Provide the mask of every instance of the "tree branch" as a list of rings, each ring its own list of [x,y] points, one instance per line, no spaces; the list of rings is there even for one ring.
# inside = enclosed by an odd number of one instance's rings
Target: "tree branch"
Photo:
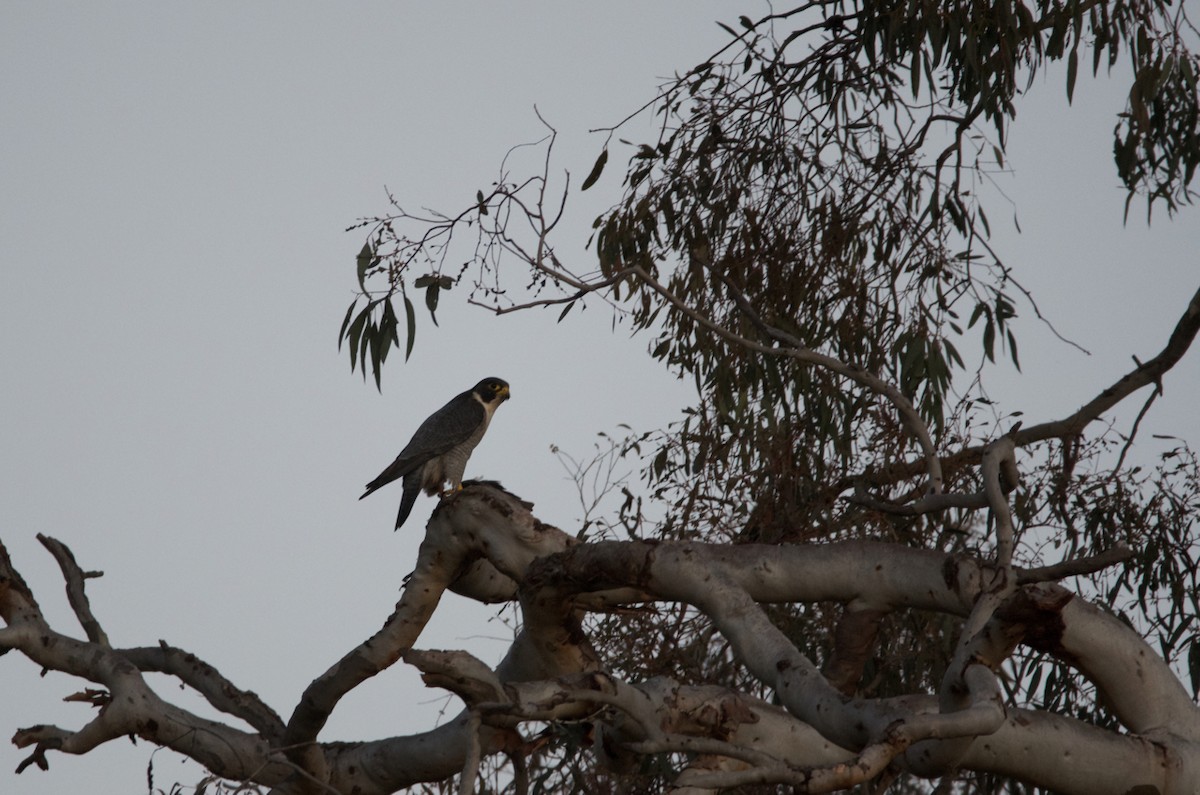
[[[414,569],[393,612],[378,632],[351,651],[309,685],[289,720],[283,737],[286,745],[305,748],[304,754],[314,753],[301,744],[314,741],[340,699],[359,684],[394,664],[412,647],[439,603],[442,594],[475,557],[488,553],[489,562],[508,577],[521,577],[524,568],[539,555],[560,550],[575,542],[573,538],[534,519],[523,502],[490,484],[473,483],[441,502],[432,517]],[[513,534],[502,541],[493,537],[501,528]]]
[[[200,717],[162,700],[145,682],[140,671],[123,656],[109,647],[101,631],[95,640],[83,641],[58,633],[48,626],[27,585],[13,566],[6,549],[0,543],[0,615],[6,623],[3,642],[43,668],[67,673],[105,686],[109,697],[98,695],[87,700],[100,707],[94,718],[77,731],[51,726],[36,726],[18,730],[12,741],[19,747],[34,747],[34,751],[21,767],[35,764],[43,768],[47,765],[46,752],[52,750],[81,755],[112,739],[132,735],[175,750],[195,759],[220,776],[240,780],[256,773],[264,782],[285,775],[284,767],[269,763],[267,742],[263,738]],[[68,547],[49,537],[42,542],[64,566],[64,573],[79,605],[83,578]],[[90,609],[76,606],[77,612],[90,617]],[[92,618],[83,619],[98,630],[99,624]]]
[[[1089,424],[1133,393],[1148,385],[1161,385],[1161,378],[1178,363],[1190,347],[1200,329],[1200,289],[1193,296],[1172,332],[1165,347],[1154,357],[1136,367],[1068,417],[1019,430],[1013,435],[1017,445],[1021,446],[1051,438],[1062,438],[1077,435]]]
[[[1156,356],[1138,365],[1072,414],[1064,418],[1018,429],[1010,434],[1016,447],[1024,447],[1053,438],[1069,439],[1082,433],[1086,427],[1133,393],[1150,384],[1160,385],[1162,379],[1186,354],[1200,329],[1200,289],[1193,296],[1173,330],[1166,345]],[[865,482],[878,485],[905,480],[918,474],[927,466],[924,460],[913,460],[842,479],[834,488],[839,494],[853,488],[858,482]],[[981,461],[986,445],[978,445],[964,448],[956,453],[940,458],[941,465],[947,472],[974,465]]]
[[[853,381],[886,398],[897,409],[902,422],[921,448],[928,473],[928,491],[935,494],[942,492],[944,481],[941,464],[927,426],[906,396],[894,385],[858,366],[842,362],[834,357],[808,349],[793,337],[777,329],[770,328],[759,319],[771,338],[785,344],[780,347],[772,347],[741,336],[719,324],[688,305],[639,265],[630,269],[675,309],[724,339],[748,350],[771,356],[785,356],[802,363],[819,366]]]
[[[163,673],[177,677],[186,685],[201,694],[214,708],[244,721],[272,743],[282,742],[284,725],[280,717],[253,692],[239,689],[214,667],[193,654],[160,641],[158,647],[120,649],[117,653],[133,664],[141,671]]]
[[[108,638],[91,610],[90,603],[85,591],[85,579],[102,576],[102,572],[83,572],[77,563],[71,551],[59,541],[39,533],[36,538],[54,557],[58,563],[65,579],[68,600],[88,638],[92,642],[105,646],[109,645]]]
[[[1090,574],[1127,561],[1134,556],[1134,551],[1123,544],[1096,555],[1064,561],[1056,564],[1024,570],[1017,569],[1016,579],[1019,585],[1060,580],[1069,577]]]
[[[527,746],[517,732],[521,721],[587,718],[605,739],[603,753],[616,767],[656,749],[697,754],[714,762],[692,765],[678,780],[681,789],[758,781],[790,784],[815,791],[864,781],[893,763],[926,775],[956,767],[999,771],[1044,785],[1055,772],[1011,769],[1020,755],[996,757],[991,750],[1065,731],[1094,744],[1071,752],[1089,760],[1103,749],[1136,769],[1140,782],[1156,781],[1162,770],[1182,771],[1178,782],[1200,782],[1200,761],[1186,762],[1200,735],[1200,717],[1172,670],[1129,627],[1055,585],[1021,585],[995,609],[981,607],[1006,569],[998,563],[881,543],[770,546],[627,542],[582,543],[533,517],[527,505],[493,485],[476,483],[440,505],[431,520],[419,565],[374,649],[357,648],[308,690],[335,706],[338,692],[369,676],[369,664],[399,653],[424,669],[430,685],[450,686],[467,701],[468,711],[434,732],[362,743],[278,744],[279,720],[247,691],[217,692],[232,686],[195,657],[168,646],[120,651],[53,633],[0,545],[0,641],[41,665],[99,682],[110,691],[85,699],[100,711],[79,731],[45,726],[22,729],[14,740],[33,751],[21,767],[46,764],[49,750],[81,754],[117,736],[136,735],[191,756],[222,777],[274,786],[279,793],[343,791],[377,795],[473,769],[475,754],[520,753]],[[851,699],[841,692],[764,615],[763,602],[841,601],[849,606],[845,621],[871,624],[888,611],[911,607],[988,620],[978,632],[969,619],[938,698],[918,693],[879,699]],[[688,602],[709,616],[750,673],[776,692],[786,711],[716,688],[690,688],[662,679],[631,686],[601,671],[578,620],[579,596],[597,592]],[[465,655],[411,651],[428,595],[404,598],[421,587],[451,584],[479,554],[486,556],[496,575],[517,582],[526,625],[495,672]],[[1122,723],[1141,736],[1125,737],[1038,715],[1007,718],[992,669],[1020,642],[1054,655],[1094,681]],[[142,670],[172,672],[228,713],[262,725],[258,736],[202,719],[158,699],[142,681]],[[1094,568],[1125,554],[1117,552],[1015,576],[1018,581]],[[849,664],[840,688],[861,668],[862,650],[839,650]],[[1183,761],[1167,769],[1147,749],[1159,748]],[[997,449],[995,471],[1003,471],[1003,450]]]

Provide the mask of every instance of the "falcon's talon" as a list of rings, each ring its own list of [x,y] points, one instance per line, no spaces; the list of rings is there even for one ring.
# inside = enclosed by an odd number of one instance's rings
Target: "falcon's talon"
[[[410,441],[391,465],[367,485],[361,499],[386,484],[403,477],[403,493],[396,524],[397,530],[407,518],[420,491],[424,489],[428,495],[446,498],[462,491],[462,478],[468,458],[484,434],[497,407],[510,397],[510,386],[500,378],[486,378],[470,390],[459,394],[421,424]],[[442,488],[447,481],[452,485],[449,489]]]

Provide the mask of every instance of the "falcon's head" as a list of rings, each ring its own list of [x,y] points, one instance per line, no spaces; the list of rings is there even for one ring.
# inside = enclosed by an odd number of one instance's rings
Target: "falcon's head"
[[[484,404],[494,408],[510,397],[510,388],[507,382],[498,378],[491,377],[484,379],[475,385],[472,391]]]

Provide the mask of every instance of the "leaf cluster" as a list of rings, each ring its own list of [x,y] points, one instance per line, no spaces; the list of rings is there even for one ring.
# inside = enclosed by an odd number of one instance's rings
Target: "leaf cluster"
[[[1191,186],[1199,159],[1197,62],[1184,40],[1195,33],[1182,8],[1154,0],[836,2],[819,0],[725,26],[729,45],[663,85],[649,109],[657,118],[657,139],[637,145],[611,134],[580,187],[597,190],[618,146],[629,147],[619,201],[592,223],[593,269],[580,276],[562,264],[549,239],[564,206],[546,207],[549,168],[524,183],[503,178],[459,215],[422,218],[402,212],[372,221],[372,240],[359,256],[359,280],[367,305],[341,328],[353,362],[383,364],[375,342],[399,344],[391,296],[404,295],[410,351],[415,318],[405,288],[438,296],[473,266],[493,281],[475,280],[497,310],[564,304],[559,320],[588,295],[600,295],[650,339],[649,354],[695,385],[695,399],[679,420],[661,431],[633,435],[610,450],[638,460],[648,501],[662,507],[662,519],[649,525],[629,487],[618,524],[660,538],[779,543],[874,537],[983,557],[994,552],[991,530],[967,510],[910,516],[869,506],[910,501],[923,485],[910,472],[915,446],[892,401],[846,372],[874,373],[915,406],[946,462],[945,489],[962,495],[983,489],[977,460],[959,454],[1011,430],[1017,412],[1002,416],[986,397],[982,374],[1004,357],[1019,369],[1017,315],[1037,308],[993,247],[982,187],[1006,162],[1006,140],[1022,92],[1053,62],[1064,62],[1067,102],[1076,90],[1080,62],[1112,71],[1125,53],[1132,79],[1128,105],[1114,128],[1114,166],[1129,195],[1174,212],[1193,198]],[[1098,554],[1122,543],[1138,551],[1125,571],[1091,580],[1096,596],[1158,643],[1165,658],[1191,673],[1193,691],[1200,685],[1195,516],[1200,508],[1196,458],[1185,446],[1170,449],[1150,471],[1123,464],[1127,440],[1111,433],[1058,438],[1022,450],[1024,478],[1012,492],[1018,563],[1026,565]],[[756,690],[702,614],[683,609],[600,619],[591,630],[613,670],[633,680],[662,675]],[[857,690],[871,695],[936,690],[958,626],[940,616],[889,615]],[[1108,726],[1112,719],[1079,677],[1034,649],[1012,662],[1008,697]],[[819,660],[840,613],[832,606],[774,606],[772,617],[801,651]],[[502,254],[529,268],[529,304],[508,298],[500,276]],[[443,276],[451,239],[467,229],[469,253],[456,278]],[[956,791],[993,792],[1004,786],[983,776],[959,784]],[[563,754],[554,782],[577,781],[572,754]],[[867,482],[870,501],[845,500],[847,488]],[[371,279],[387,280],[387,290],[369,297]],[[399,232],[400,221],[417,221],[417,233]],[[812,364],[828,360],[845,364],[843,371]]]

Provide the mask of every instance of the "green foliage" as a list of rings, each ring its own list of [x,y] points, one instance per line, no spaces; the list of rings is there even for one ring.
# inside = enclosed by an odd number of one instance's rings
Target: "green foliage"
[[[580,189],[584,192],[594,185],[599,178],[608,160],[608,149],[604,148],[598,157],[592,169],[584,180]]]
[[[696,401],[677,423],[648,439],[643,477],[653,497],[669,508],[660,532],[667,537],[777,540],[895,535],[930,544],[942,532],[940,523],[896,522],[836,499],[858,477],[906,461],[915,448],[885,397],[848,377],[783,354],[797,350],[827,356],[893,384],[915,405],[946,453],[982,436],[955,375],[980,373],[1003,356],[1019,367],[1016,322],[1025,293],[989,244],[990,226],[977,189],[988,168],[1004,164],[1006,139],[1021,93],[1049,62],[1066,61],[1066,97],[1074,96],[1081,61],[1111,71],[1125,53],[1133,79],[1128,110],[1117,123],[1117,170],[1129,192],[1174,209],[1188,201],[1197,161],[1197,59],[1185,48],[1186,17],[1164,2],[918,2],[814,2],[725,26],[731,41],[716,54],[665,84],[651,108],[659,120],[658,140],[631,146],[620,200],[592,224],[598,277],[574,277],[555,256],[550,238],[566,207],[549,199],[553,129],[545,141],[544,171],[524,180],[500,179],[457,214],[396,212],[363,222],[371,233],[357,260],[361,297],[349,308],[339,335],[355,365],[378,376],[391,346],[400,346],[395,296],[403,300],[408,354],[415,339],[415,310],[406,290],[423,290],[432,317],[442,294],[476,268],[471,294],[498,311],[513,303],[500,271],[507,257],[529,268],[530,305],[564,304],[559,321],[595,291],[652,338],[650,354],[696,385]],[[610,137],[580,187],[594,190],[611,157]],[[902,496],[918,484],[875,479],[881,500]],[[963,471],[948,473],[949,483],[975,488]]]
[[[1074,98],[1082,64],[1112,72],[1124,53],[1132,81],[1127,106],[1113,129],[1115,169],[1129,195],[1174,212],[1193,200],[1191,187],[1200,158],[1200,64],[1183,39],[1196,35],[1182,10],[1159,0],[1135,3],[1101,0],[850,2],[817,1],[726,26],[730,42],[713,56],[667,82],[653,104],[659,135],[648,144],[608,138],[579,189],[596,190],[618,142],[629,152],[619,200],[592,224],[596,272],[579,277],[558,261],[550,239],[566,205],[548,200],[553,130],[547,139],[544,172],[523,181],[502,178],[457,215],[395,213],[365,222],[371,236],[358,257],[359,300],[348,311],[338,339],[349,343],[352,366],[380,368],[399,336],[392,298],[404,298],[410,352],[416,325],[406,288],[423,289],[432,315],[442,293],[476,268],[472,294],[495,310],[564,303],[558,321],[596,292],[649,338],[649,354],[695,385],[696,400],[671,427],[631,436],[616,448],[640,467],[645,500],[661,509],[662,520],[648,521],[629,485],[617,521],[596,525],[646,537],[776,543],[872,537],[981,557],[993,553],[993,540],[964,513],[911,518],[871,509],[844,496],[858,486],[875,502],[912,500],[924,487],[911,433],[898,418],[894,397],[852,375],[867,372],[894,386],[922,416],[944,461],[947,491],[976,493],[982,485],[970,449],[1007,431],[1020,413],[998,414],[980,384],[987,369],[1006,359],[1019,369],[1017,320],[1029,297],[991,245],[991,227],[979,195],[989,168],[1005,166],[1007,134],[1023,92],[1050,63],[1064,61],[1066,99]],[[1116,448],[1129,442],[1112,430],[1043,442],[1022,450],[1024,479],[1013,495],[1020,563],[1073,559],[1127,544],[1139,554],[1123,572],[1092,578],[1095,597],[1131,621],[1200,687],[1196,515],[1200,508],[1196,458],[1185,446],[1168,450],[1152,473],[1125,465]],[[615,673],[637,680],[660,674],[757,691],[701,614],[683,607],[675,613],[600,618],[592,629]],[[889,616],[859,690],[872,696],[936,689],[957,626],[939,616]],[[1040,653],[1026,649],[1011,660],[1010,699],[1108,725],[1112,720],[1074,672]],[[805,654],[820,659],[837,610],[778,606],[773,617]],[[580,792],[595,784],[564,751],[549,782]],[[510,297],[500,269],[513,259],[530,273],[526,305]],[[960,782],[956,792],[997,792],[1010,785],[980,775]],[[463,258],[448,254],[455,239],[467,249]],[[568,749],[577,739],[557,737],[551,747]]]
[[[406,334],[405,360],[411,356],[416,336],[416,315],[414,305],[408,297],[403,280],[393,280],[382,295],[373,296],[368,290],[366,283],[370,277],[384,274],[376,241],[367,241],[356,258],[358,279],[364,302],[357,296],[348,307],[338,334],[339,351],[344,343],[349,350],[351,370],[358,368],[366,379],[368,362],[377,388],[381,388],[382,369],[392,348],[400,346],[399,323],[392,298],[398,293],[403,302]],[[425,304],[435,325],[437,321],[436,314],[441,293],[454,287],[454,279],[434,272],[416,278],[411,285],[414,290],[425,290]]]

